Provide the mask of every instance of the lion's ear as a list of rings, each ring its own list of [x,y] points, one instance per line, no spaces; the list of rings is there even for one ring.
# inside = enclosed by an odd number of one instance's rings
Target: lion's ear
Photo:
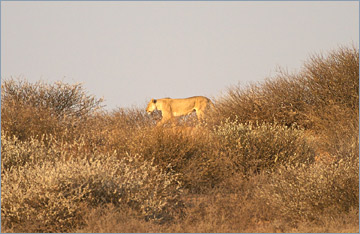
[[[158,101],[156,99],[152,99],[152,102],[155,103]]]

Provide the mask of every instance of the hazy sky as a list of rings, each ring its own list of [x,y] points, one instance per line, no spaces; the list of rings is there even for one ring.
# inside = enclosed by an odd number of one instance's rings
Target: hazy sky
[[[276,74],[277,67],[286,68],[290,71],[301,68],[302,63],[312,54],[329,51],[343,45],[348,46],[359,45],[359,2],[297,2],[255,2],[243,1],[213,2],[162,1],[148,2],[102,2],[98,1],[64,2],[43,2],[1,1],[1,78],[22,77],[32,81],[42,80],[51,82],[59,80],[70,83],[82,82],[89,93],[104,98],[108,109],[133,106],[144,107],[151,98],[173,97],[177,98],[201,95],[216,98],[231,85],[240,83],[245,85],[252,81],[259,81]]]

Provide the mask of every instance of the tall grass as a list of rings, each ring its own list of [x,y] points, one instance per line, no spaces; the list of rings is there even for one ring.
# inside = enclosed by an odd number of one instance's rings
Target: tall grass
[[[80,84],[71,85],[59,82],[52,84],[42,82],[32,83],[19,79],[7,79],[2,81],[1,120],[1,187],[2,232],[343,232],[358,232],[359,180],[359,128],[358,124],[359,98],[359,49],[342,47],[325,55],[314,55],[306,62],[299,72],[292,74],[282,71],[278,75],[263,82],[245,87],[233,86],[222,96],[215,100],[216,109],[210,113],[206,123],[198,124],[187,117],[174,126],[155,127],[158,116],[148,116],[143,109],[118,109],[105,112],[101,107],[101,100],[87,93]]]

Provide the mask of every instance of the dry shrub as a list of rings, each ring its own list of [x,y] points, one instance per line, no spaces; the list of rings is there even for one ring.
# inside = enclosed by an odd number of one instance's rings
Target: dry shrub
[[[222,163],[216,157],[215,153],[217,142],[212,136],[210,131],[199,126],[195,128],[181,126],[174,128],[144,128],[139,130],[130,138],[126,145],[129,152],[133,154],[138,154],[144,157],[145,160],[153,159],[155,164],[166,170],[170,169],[180,173],[184,184],[185,188],[189,189],[194,192],[199,192],[200,186],[203,189],[214,186],[218,180],[222,179],[218,177],[223,175],[219,172],[224,168],[218,163]]]
[[[2,102],[13,102],[35,107],[49,109],[53,111],[57,118],[61,118],[64,116],[75,116],[79,118],[84,117],[101,106],[102,99],[97,99],[93,96],[87,94],[81,84],[68,84],[61,82],[55,82],[54,84],[50,84],[40,81],[35,83],[31,83],[23,79],[9,79],[5,80],[2,80]]]
[[[216,109],[210,113],[206,123],[197,124],[192,115],[181,119],[176,126],[154,127],[159,118],[159,113],[149,116],[141,109],[118,109],[111,112],[99,111],[101,101],[86,93],[81,85],[30,83],[20,80],[3,80],[2,91],[2,182],[2,230],[13,232],[63,232],[67,231],[98,232],[306,232],[316,231],[323,232],[345,230],[358,230],[358,156],[359,152],[358,117],[358,88],[359,62],[357,49],[341,48],[324,56],[313,56],[298,73],[292,75],[282,70],[274,79],[248,86],[245,90],[236,85],[216,102]],[[327,155],[331,160],[313,161],[315,156]]]
[[[359,156],[359,122],[358,111],[339,105],[331,105],[323,108],[323,112],[320,113],[310,112],[311,118],[316,127],[312,130],[317,139],[315,142],[315,149],[319,152],[325,152],[328,154],[332,155],[332,160],[340,160],[349,157]]]
[[[76,230],[77,233],[151,233],[158,232],[162,225],[158,223],[148,222],[142,219],[137,218],[137,214],[130,210],[115,206],[111,204],[102,207],[90,208],[88,209],[84,218],[84,226]]]
[[[72,85],[60,82],[53,84],[49,84],[42,82],[31,83],[23,79],[8,79],[2,80],[1,99],[1,124],[2,130],[6,131],[9,135],[16,135],[20,140],[24,140],[32,136],[41,136],[44,134],[54,134],[58,135],[65,134],[63,131],[73,129],[94,112],[101,107],[102,99],[97,99],[93,96],[87,94],[81,84],[74,84]]]
[[[136,136],[134,136],[128,144],[128,150],[133,153],[137,153],[141,155],[146,159],[150,159],[154,158],[156,163],[167,166],[171,163],[172,168],[175,169],[183,167],[186,162],[190,159],[195,157],[197,154],[201,154],[205,146],[203,143],[202,139],[196,137],[192,138],[180,132],[175,132],[171,129],[161,128],[149,128],[137,132]]]
[[[342,47],[328,54],[328,56],[321,55],[312,56],[306,64],[302,75],[305,80],[304,82],[311,95],[307,97],[309,100],[309,104],[320,112],[322,108],[330,105],[337,104],[353,110],[358,110],[359,106],[359,50],[355,48]]]
[[[275,214],[273,219],[285,220],[292,225],[296,227],[299,222],[314,222],[320,225],[324,218],[336,219],[350,212],[358,214],[359,198],[359,157],[353,157],[346,160],[341,160],[337,163],[327,164],[318,163],[298,168],[282,166],[278,171],[268,178],[268,181],[258,186],[255,195],[258,199],[258,202],[264,202]]]
[[[217,100],[217,116],[213,116],[215,122],[221,122],[228,118],[232,120],[236,118],[242,123],[251,122],[253,123],[257,122],[278,123],[290,126],[294,124],[309,129],[317,129],[319,124],[324,124],[317,119],[327,115],[339,114],[334,110],[327,107],[337,105],[348,112],[358,113],[359,107],[359,54],[358,49],[343,47],[330,53],[326,56],[320,54],[312,56],[299,73],[290,74],[282,69],[275,77],[258,84],[253,84],[247,87],[234,86],[228,89],[227,93],[222,97]],[[354,118],[348,119],[348,115],[344,115],[341,121],[345,122],[354,120]]]
[[[15,135],[11,137],[7,136],[3,131],[1,137],[1,171],[9,170],[13,168],[21,168],[27,164],[32,165],[40,165],[48,161],[54,161],[60,158],[63,158],[64,152],[60,148],[54,147],[49,147],[44,143],[44,139],[53,144],[54,139],[52,137],[43,135],[41,140],[32,137],[26,141],[20,141]]]
[[[252,122],[253,123],[261,123],[265,122],[270,123],[278,123],[284,125],[290,126],[293,124],[301,124],[305,123],[303,112],[306,104],[303,99],[306,95],[306,88],[300,81],[301,78],[297,75],[290,75],[281,70],[276,78],[272,79],[267,79],[264,83],[253,84],[243,87],[239,85],[228,88],[227,92],[224,96],[219,98],[216,103],[217,113],[212,118],[212,122],[218,123],[227,119],[234,120],[236,119],[242,123]]]
[[[44,134],[59,134],[63,129],[61,125],[57,119],[53,116],[51,111],[47,109],[38,108],[31,106],[25,105],[21,103],[17,103],[9,102],[2,101],[1,108],[1,125],[2,131],[5,131],[8,135],[12,135],[16,136],[19,140],[26,140],[32,137],[40,137]]]
[[[141,157],[127,155],[119,160],[113,155],[105,155],[97,154],[88,160],[84,159],[58,160],[48,160],[44,157],[42,163],[25,163],[24,165],[2,170],[2,199],[2,222],[5,227],[18,232],[59,232],[70,231],[76,227],[80,227],[83,223],[84,207],[96,207],[110,203],[119,207],[126,206],[137,212],[138,216],[148,219],[160,221],[167,221],[182,214],[182,203],[180,197],[182,192],[181,185],[176,174],[171,172],[165,172],[151,162],[138,159]],[[25,144],[18,148],[14,147],[15,142],[8,139],[4,144],[11,144],[3,147],[9,149],[13,146],[13,150],[3,152],[2,157],[9,158],[8,154],[16,154],[23,158],[20,154],[25,152],[29,158],[37,158],[39,152],[44,155],[50,152],[43,149],[25,149]],[[43,144],[37,143],[26,145],[29,147],[42,148]]]
[[[136,137],[143,129],[147,129],[154,124],[153,121],[145,112],[138,109],[127,109],[123,108],[109,112],[99,112],[89,118],[79,129],[79,135],[81,135],[90,149],[96,149],[102,152],[111,152],[116,151],[120,153],[125,153],[130,151],[128,145],[132,138]]]
[[[326,151],[335,156],[336,160],[355,155],[359,155],[359,80],[359,54],[358,49],[344,47],[332,52],[326,57],[322,55],[314,56],[305,64],[303,73],[304,81],[309,93],[307,100],[306,113],[312,131],[321,139],[318,143],[318,147],[323,151]]]
[[[155,125],[155,119],[151,116],[149,115],[143,110],[135,108],[121,108],[114,110],[108,115],[111,120],[115,124],[117,124],[116,128],[131,130]]]
[[[314,161],[314,152],[307,140],[303,130],[292,127],[290,128],[276,124],[264,124],[259,125],[247,124],[241,124],[236,120],[232,122],[228,121],[217,127],[215,133],[220,139],[220,143],[221,153],[226,155],[226,157],[230,158],[233,164],[234,171],[242,174],[247,175],[264,170],[271,171],[281,165],[287,164],[296,165],[302,163],[308,164]]]
[[[237,194],[222,193],[216,189],[211,196],[207,195],[199,195],[187,196],[186,202],[185,217],[174,222],[161,225],[134,218],[132,214],[112,206],[93,209],[87,212],[86,219],[84,228],[78,229],[77,232],[88,232],[107,233],[111,232],[124,233],[135,233],[139,232],[146,233],[227,233],[277,233],[281,232],[290,233],[294,232],[296,233],[317,232],[321,233],[336,232],[349,232],[354,233],[358,232],[358,214],[353,210],[348,213],[339,215],[336,219],[326,216],[319,217],[320,223],[305,221],[299,223],[296,227],[285,219],[280,219],[277,211],[263,202],[256,199],[253,194],[257,186],[266,183],[268,180],[266,175],[258,175],[253,177],[248,181],[238,179],[239,190]]]

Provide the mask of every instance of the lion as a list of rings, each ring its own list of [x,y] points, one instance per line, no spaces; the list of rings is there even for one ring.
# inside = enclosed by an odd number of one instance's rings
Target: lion
[[[203,96],[195,96],[193,97],[178,99],[165,98],[161,99],[151,99],[145,111],[149,114],[156,110],[161,111],[162,115],[162,119],[157,124],[157,126],[162,125],[167,122],[174,119],[174,117],[184,116],[196,112],[197,117],[200,122],[204,119],[205,113],[210,107],[215,107],[211,100]]]

